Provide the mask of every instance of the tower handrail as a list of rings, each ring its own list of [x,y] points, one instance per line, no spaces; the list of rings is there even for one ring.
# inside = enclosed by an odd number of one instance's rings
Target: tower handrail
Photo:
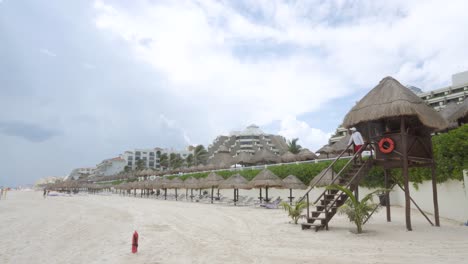
[[[328,168],[324,170],[320,176],[319,180],[313,185],[311,185],[303,196],[299,201],[300,202],[304,200],[312,190],[323,178],[326,174],[335,164],[343,155],[353,144],[351,142],[329,166]],[[338,179],[341,174],[347,167],[350,163],[352,161],[356,158],[358,154],[359,154],[367,147],[368,143],[366,142],[361,148],[358,152],[355,153],[345,165],[337,174],[335,178],[333,179],[332,184]],[[314,203],[314,204],[317,203],[324,194],[323,192]]]

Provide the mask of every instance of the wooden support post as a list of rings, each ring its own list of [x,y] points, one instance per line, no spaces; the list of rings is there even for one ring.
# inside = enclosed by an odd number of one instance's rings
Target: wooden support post
[[[177,188],[175,188],[175,197],[176,201],[178,201],[178,197]]]
[[[407,136],[405,122],[405,118],[401,116],[401,123],[400,130],[401,128],[402,146],[402,152],[403,156],[402,158],[403,166],[402,170],[404,183],[405,195],[405,206],[406,226],[408,231],[412,231],[411,220],[411,205],[409,189],[409,185],[408,164],[408,153],[407,151],[408,147],[407,140]]]
[[[437,186],[436,177],[435,164],[433,163],[431,167],[432,179],[433,197],[434,210],[435,224],[438,228],[440,225],[439,213],[438,202]]]
[[[269,202],[268,195],[268,186],[266,186],[265,189],[265,201],[268,202]]]
[[[307,202],[307,218],[311,217],[310,216],[310,214],[309,209],[310,211],[309,206],[310,208],[309,199],[309,193],[306,194]]]
[[[211,203],[213,203],[214,187],[215,186],[212,186],[211,191]]]
[[[385,187],[387,190],[385,194],[386,208],[386,212],[387,222],[391,222],[391,218],[390,201],[390,185],[389,180],[391,176],[390,175],[390,171],[389,169],[385,169],[384,171],[385,181]]]

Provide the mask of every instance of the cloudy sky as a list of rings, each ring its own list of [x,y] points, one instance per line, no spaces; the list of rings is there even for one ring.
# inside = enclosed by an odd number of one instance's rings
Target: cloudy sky
[[[0,0],[0,158],[1,162],[0,185],[32,184],[38,177],[67,175],[73,168],[94,165],[128,149],[159,146],[181,148],[189,144],[209,144],[217,135],[240,129],[252,123],[259,124],[266,132],[282,134],[288,138],[299,137],[301,145],[315,150],[324,144],[356,101],[387,75],[394,76],[404,84],[410,84],[428,90],[450,85],[452,73],[468,70],[467,1],[359,1],[355,0],[305,1],[270,0],[258,1],[174,1],[170,0],[124,1]]]

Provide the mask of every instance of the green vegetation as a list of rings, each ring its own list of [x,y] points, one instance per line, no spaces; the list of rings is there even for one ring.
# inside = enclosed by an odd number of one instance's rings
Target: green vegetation
[[[350,198],[345,201],[347,202],[339,208],[339,214],[346,214],[351,222],[354,222],[356,226],[358,234],[362,233],[362,227],[365,220],[369,217],[371,213],[377,205],[372,204],[368,201],[371,201],[374,194],[384,191],[380,189],[373,192],[367,195],[360,201],[356,198],[351,190],[342,186],[338,185],[331,185],[326,188],[331,191],[332,189],[341,191],[345,193]]]
[[[295,138],[289,141],[288,142],[288,149],[291,153],[296,154],[298,154],[302,148],[302,146],[298,144],[297,145],[298,138]]]
[[[304,201],[302,201],[297,203],[294,205],[290,205],[289,203],[285,202],[281,202],[280,205],[284,210],[288,212],[288,216],[293,220],[294,224],[297,224],[300,217],[301,217],[303,209],[307,208],[307,203]]]

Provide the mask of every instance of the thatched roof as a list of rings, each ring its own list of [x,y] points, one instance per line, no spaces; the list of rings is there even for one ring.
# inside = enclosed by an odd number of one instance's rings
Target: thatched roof
[[[316,151],[316,153],[324,154],[328,154],[333,153],[333,149],[330,145],[326,144],[328,145],[324,145],[323,147]]]
[[[297,156],[289,151],[286,152],[286,153],[281,156],[282,163],[283,162],[293,162],[297,161]]]
[[[251,189],[251,187],[248,182],[244,177],[239,174],[234,174],[236,175],[233,175],[221,183],[220,184],[218,187],[218,188],[223,189]]]
[[[196,189],[200,188],[199,185],[199,180],[195,179],[197,178],[191,177],[187,179],[184,182],[184,187],[188,189]]]
[[[425,104],[425,102],[410,90],[391,77],[386,77],[380,81],[380,83],[358,102],[344,118],[343,126],[347,128],[355,126],[360,123],[394,117],[407,116],[417,116],[421,123],[427,127],[434,129],[442,129],[446,128],[448,124],[435,110]]]
[[[283,179],[283,188],[292,189],[306,189],[307,187],[302,181],[295,176],[294,175],[290,175]]]
[[[184,182],[178,177],[176,177],[172,179],[170,183],[169,188],[174,188],[172,189],[179,188],[183,188],[184,186]]]
[[[240,152],[235,158],[236,163],[244,165],[247,164],[253,164],[253,155],[252,155],[247,152]]]
[[[348,143],[351,136],[350,135],[346,135],[338,141],[331,145],[331,149],[332,153],[340,153],[344,151],[348,146]]]
[[[448,117],[450,122],[451,121],[455,122],[459,119],[465,118],[465,120],[468,116],[468,99],[465,99],[463,103],[458,105],[457,108],[457,109],[453,114]]]
[[[278,163],[281,161],[280,157],[269,151],[265,149],[263,149],[261,150],[256,152],[254,155],[252,159],[254,163],[264,164],[267,163]]]
[[[283,182],[279,177],[269,170],[268,169],[264,169],[250,181],[250,185],[253,187],[282,187],[283,183]]]
[[[218,185],[224,181],[224,179],[223,177],[219,175],[214,172],[211,172],[205,179],[203,183],[204,186],[208,188],[220,186]]]
[[[160,184],[160,188],[170,188],[170,187],[172,183],[173,182],[169,179],[164,177],[164,178],[161,179],[159,183]]]
[[[333,179],[333,173],[332,169],[329,170],[325,173],[326,168],[318,174],[310,181],[309,186],[321,187],[330,185],[332,183]],[[321,178],[321,177],[324,173],[326,174]]]
[[[453,119],[454,114],[456,113],[459,108],[459,106],[457,103],[453,102],[452,102],[448,104],[438,113],[445,119],[446,119],[449,124],[449,128],[453,128],[458,126],[457,122],[457,118]]]
[[[304,149],[301,149],[298,155],[299,160],[313,160],[318,158],[315,154],[308,149],[306,148],[302,148]]]
[[[209,160],[209,163],[210,165],[219,166],[223,167],[230,166],[236,163],[236,161],[231,155],[229,152],[217,152],[219,153],[215,153],[213,157]]]

